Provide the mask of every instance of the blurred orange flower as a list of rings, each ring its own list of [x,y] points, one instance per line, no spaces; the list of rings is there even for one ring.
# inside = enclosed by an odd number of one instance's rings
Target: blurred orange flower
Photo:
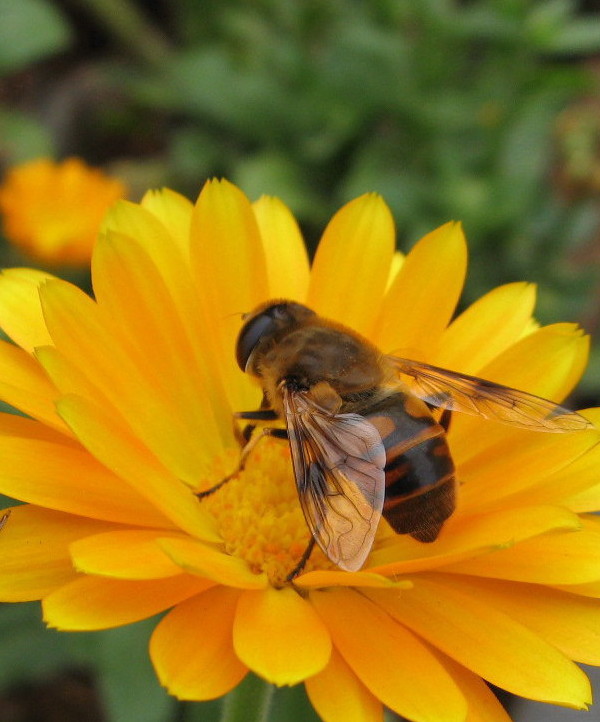
[[[102,219],[110,206],[117,200],[125,196],[127,189],[123,182],[87,165],[79,158],[71,158],[59,163],[46,159],[38,159],[10,168],[0,188],[0,212],[3,217],[3,228],[6,238],[32,259],[48,264],[82,265],[89,263]]]

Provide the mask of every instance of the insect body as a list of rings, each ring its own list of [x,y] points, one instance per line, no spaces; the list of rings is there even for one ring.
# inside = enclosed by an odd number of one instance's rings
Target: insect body
[[[359,570],[370,552],[381,514],[398,534],[409,534],[421,542],[433,542],[455,507],[455,469],[445,435],[451,411],[461,411],[540,431],[561,432],[590,428],[590,423],[583,416],[538,397],[476,378],[405,359],[387,356],[353,330],[321,317],[302,304],[288,301],[273,301],[262,305],[246,316],[237,341],[237,360],[240,368],[259,380],[264,392],[262,409],[237,415],[246,419],[281,419],[285,421],[300,502],[314,540],[334,563],[345,570]],[[439,422],[433,416],[431,407],[444,409]],[[251,441],[243,452],[240,468],[253,445]],[[262,432],[278,435],[279,430],[265,428]],[[309,557],[311,545],[301,563]]]

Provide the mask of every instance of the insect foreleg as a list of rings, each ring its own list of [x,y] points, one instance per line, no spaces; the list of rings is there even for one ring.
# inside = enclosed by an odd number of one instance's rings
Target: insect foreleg
[[[243,419],[259,421],[274,421],[278,419],[276,412],[272,409],[268,407],[268,402],[264,396],[261,408],[256,410],[243,412],[238,412],[234,414],[234,419]],[[255,424],[247,424],[239,434],[240,445],[245,446],[249,441],[256,426]]]
[[[203,491],[195,493],[200,500],[214,493],[244,469],[248,457],[259,441],[267,436],[283,439],[288,439],[287,432],[285,429],[266,427],[251,438],[241,451],[240,458],[238,465],[234,471],[212,487]]]

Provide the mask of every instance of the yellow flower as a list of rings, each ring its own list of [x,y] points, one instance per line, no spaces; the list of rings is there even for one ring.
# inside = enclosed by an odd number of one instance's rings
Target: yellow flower
[[[422,239],[401,263],[394,261],[394,230],[390,213],[378,195],[366,195],[344,206],[329,223],[310,271],[296,222],[280,201],[264,197],[253,205],[228,182],[209,182],[194,205],[171,191],[148,193],[139,206],[122,201],[109,213],[92,260],[95,301],[68,283],[25,268],[5,272],[0,283],[0,323],[17,345],[0,345],[0,396],[28,416],[0,415],[0,492],[28,503],[14,508],[0,535],[0,598],[8,602],[41,599],[46,623],[62,630],[95,630],[127,624],[170,608],[151,636],[150,653],[161,684],[182,700],[206,700],[228,693],[251,671],[277,685],[304,684],[317,713],[328,722],[381,720],[382,704],[416,722],[506,722],[507,716],[483,680],[528,698],[582,709],[592,702],[587,678],[574,662],[600,665],[600,522],[587,512],[600,508],[598,431],[543,435],[455,413],[448,437],[460,483],[458,508],[433,544],[394,534],[383,522],[365,567],[360,572],[341,572],[316,551],[293,585],[285,581],[310,538],[297,500],[286,443],[272,439],[258,445],[240,475],[200,503],[194,492],[212,486],[235,467],[239,452],[231,413],[259,407],[260,392],[237,367],[233,353],[241,313],[274,296],[297,299],[361,332],[382,349],[503,383],[559,402],[573,389],[587,361],[588,339],[571,323],[538,327],[532,317],[535,289],[522,282],[496,288],[453,319],[465,275],[466,249],[460,226],[449,223]],[[583,412],[594,424],[600,421],[599,409]]]
[[[83,265],[89,262],[101,222],[109,207],[117,200],[126,196],[126,187],[122,182],[88,166],[81,159],[71,158],[58,164],[48,159],[34,160],[10,169],[0,187],[0,212],[3,216],[4,231],[7,239],[32,258],[41,262],[56,264]]]

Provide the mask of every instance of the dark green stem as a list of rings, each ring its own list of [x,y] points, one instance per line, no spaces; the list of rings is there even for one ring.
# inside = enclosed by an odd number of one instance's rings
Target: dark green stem
[[[275,687],[254,675],[249,674],[243,682],[223,699],[223,708],[220,722],[268,722],[270,709]]]

